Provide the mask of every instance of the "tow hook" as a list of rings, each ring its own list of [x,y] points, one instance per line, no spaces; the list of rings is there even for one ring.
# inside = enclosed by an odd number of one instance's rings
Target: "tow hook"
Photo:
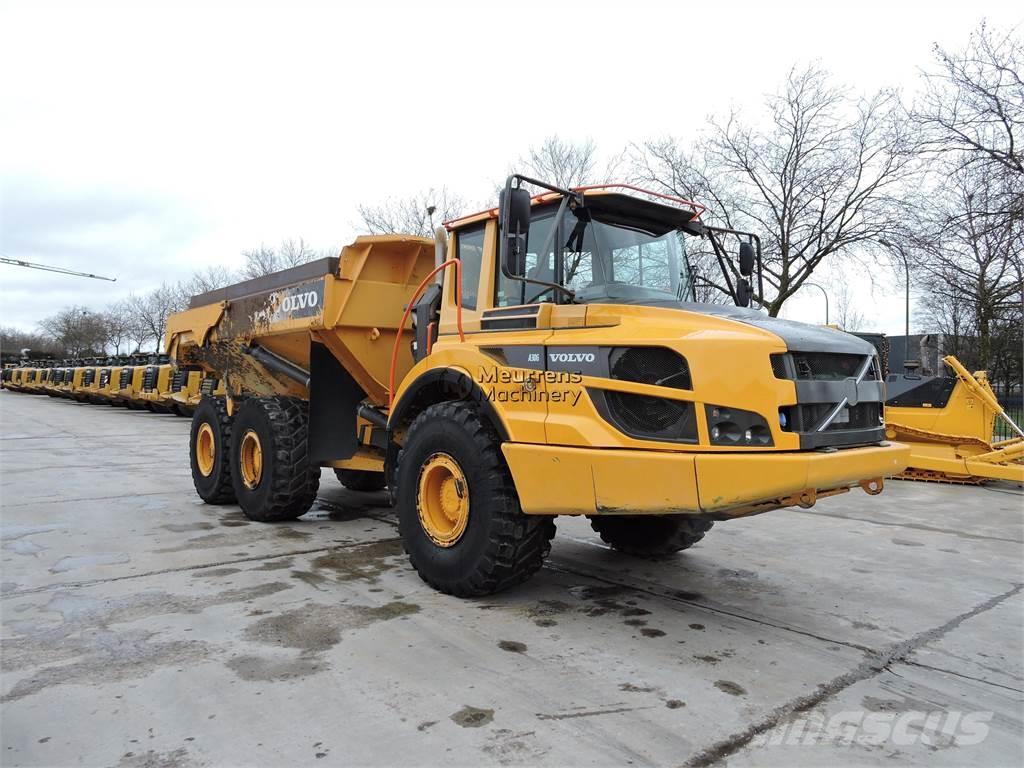
[[[860,486],[867,494],[872,496],[880,494],[883,490],[884,485],[882,477],[868,479],[859,481]]]

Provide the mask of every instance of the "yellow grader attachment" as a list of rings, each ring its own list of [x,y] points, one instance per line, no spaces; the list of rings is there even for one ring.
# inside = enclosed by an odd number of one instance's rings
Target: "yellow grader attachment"
[[[910,466],[896,478],[962,484],[977,484],[994,479],[1024,483],[1024,432],[1003,410],[989,384],[986,372],[980,371],[970,374],[954,356],[947,356],[943,360],[955,374],[955,378],[922,378],[917,385],[894,393],[887,401],[885,410],[887,438],[911,445]],[[1018,436],[1008,440],[992,442],[996,419],[1003,419]],[[907,384],[905,377],[899,384]]]

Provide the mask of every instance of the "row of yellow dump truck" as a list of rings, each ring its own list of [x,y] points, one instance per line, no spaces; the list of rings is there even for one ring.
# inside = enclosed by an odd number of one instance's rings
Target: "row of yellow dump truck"
[[[175,413],[182,416],[191,415],[203,396],[219,393],[217,380],[197,369],[174,366],[166,355],[135,355],[104,358],[55,361],[30,361],[5,367],[2,374],[2,387],[8,390],[67,398],[83,402],[148,410],[161,413]]]

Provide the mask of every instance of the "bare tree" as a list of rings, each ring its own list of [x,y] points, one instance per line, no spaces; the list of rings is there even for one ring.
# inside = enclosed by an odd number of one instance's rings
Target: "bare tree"
[[[912,227],[916,269],[929,295],[926,317],[935,327],[952,336],[955,353],[963,357],[966,365],[976,368],[1015,370],[1020,367],[1000,357],[1009,352],[1019,361],[1022,353],[1006,339],[1018,337],[1024,303],[1024,284],[1021,280],[1021,254],[1024,250],[1024,221],[1015,216],[992,217],[992,195],[1002,195],[1001,169],[990,164],[968,165],[953,171],[942,187],[931,190],[926,199],[920,200]]]
[[[918,147],[932,170],[930,184],[919,191],[908,211],[906,242],[910,244],[920,279],[927,292],[924,317],[931,326],[948,335],[950,350],[972,368],[986,368],[1008,391],[1020,387],[1022,366],[1021,327],[1024,316],[1024,83],[1024,44],[1014,32],[997,32],[981,22],[962,51],[951,51],[935,45],[935,66],[924,74],[924,91],[908,114],[919,132]]]
[[[122,301],[113,303],[102,315],[102,320],[106,328],[106,343],[108,347],[113,349],[113,354],[117,355],[121,354],[121,347],[130,343],[130,332],[131,320],[130,313],[127,303]]]
[[[15,327],[0,327],[0,351],[5,361],[17,359],[23,349],[29,349],[32,354],[43,355],[52,355],[59,356],[65,354],[64,348],[54,339],[38,333],[27,332]]]
[[[1014,32],[999,32],[992,29],[983,21],[971,35],[967,47],[962,51],[949,51],[935,44],[934,52],[937,68],[924,73],[924,91],[918,102],[911,110],[911,116],[921,129],[921,146],[924,151],[949,158],[957,167],[969,164],[995,164],[1015,175],[1024,175],[1024,44]]]
[[[190,296],[222,288],[237,281],[241,278],[222,265],[212,265],[194,273],[189,279],[181,283],[181,289],[184,294]]]
[[[296,240],[289,238],[282,241],[276,249],[262,244],[257,248],[243,251],[244,264],[239,277],[243,279],[256,278],[306,263],[327,256],[337,256],[337,251],[332,249],[318,250],[311,247],[301,238]],[[207,283],[220,282],[219,288],[236,280],[226,269],[221,272],[216,268],[211,268],[205,276]]]
[[[865,315],[858,309],[857,298],[851,290],[850,283],[844,274],[840,274],[830,283],[831,291],[835,299],[834,321],[844,330],[853,332],[870,330],[866,325]]]
[[[152,344],[155,351],[160,351],[166,327],[167,319],[170,314],[185,309],[187,304],[179,286],[163,283],[160,287],[144,295],[131,295],[127,300],[131,320],[132,340],[137,342],[140,349],[148,342]]]
[[[108,333],[104,316],[81,306],[71,306],[63,309],[53,315],[42,320],[39,324],[44,333],[56,343],[68,355],[74,357],[103,354],[107,345]]]
[[[853,247],[875,241],[890,229],[898,207],[897,192],[913,170],[913,155],[905,122],[900,120],[896,95],[883,90],[867,98],[854,98],[817,65],[789,71],[780,93],[767,98],[765,128],[753,128],[735,110],[723,119],[711,119],[706,134],[689,153],[674,139],[653,140],[634,150],[634,165],[638,177],[674,194],[705,201],[710,207],[704,218],[709,223],[760,233],[763,237],[765,296],[754,295],[773,317],[826,259],[851,253]]]
[[[391,198],[377,205],[359,205],[358,210],[360,228],[371,234],[392,234],[399,233],[432,238],[435,227],[444,221],[456,218],[465,212],[466,204],[464,199],[443,187],[437,189],[432,188],[407,198]]]

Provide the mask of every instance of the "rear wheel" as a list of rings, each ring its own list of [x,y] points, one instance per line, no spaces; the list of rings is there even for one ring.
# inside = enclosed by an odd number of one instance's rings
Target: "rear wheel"
[[[235,495],[244,513],[251,519],[262,522],[271,522],[295,519],[306,513],[314,503],[319,486],[320,467],[310,464],[308,452],[308,403],[298,399],[282,397],[262,397],[247,399],[239,410],[232,431],[231,464]]]
[[[235,499],[230,468],[230,450],[232,426],[232,419],[228,415],[225,401],[221,398],[204,398],[197,408],[192,420],[190,436],[190,456],[192,476],[197,493],[206,502],[212,504],[234,503]]]
[[[417,416],[410,427],[397,462],[397,497],[400,535],[413,566],[424,581],[440,591],[462,597],[491,594],[525,581],[542,566],[556,528],[552,518],[523,515],[513,482],[500,451],[500,438],[490,424],[469,402],[436,403]]]
[[[693,515],[616,515],[590,518],[591,526],[612,548],[637,557],[652,558],[665,557],[690,547],[699,542],[713,525],[712,521]]]
[[[350,490],[367,492],[382,490],[386,485],[384,472],[380,472],[340,469],[335,469],[336,476],[340,483]]]

